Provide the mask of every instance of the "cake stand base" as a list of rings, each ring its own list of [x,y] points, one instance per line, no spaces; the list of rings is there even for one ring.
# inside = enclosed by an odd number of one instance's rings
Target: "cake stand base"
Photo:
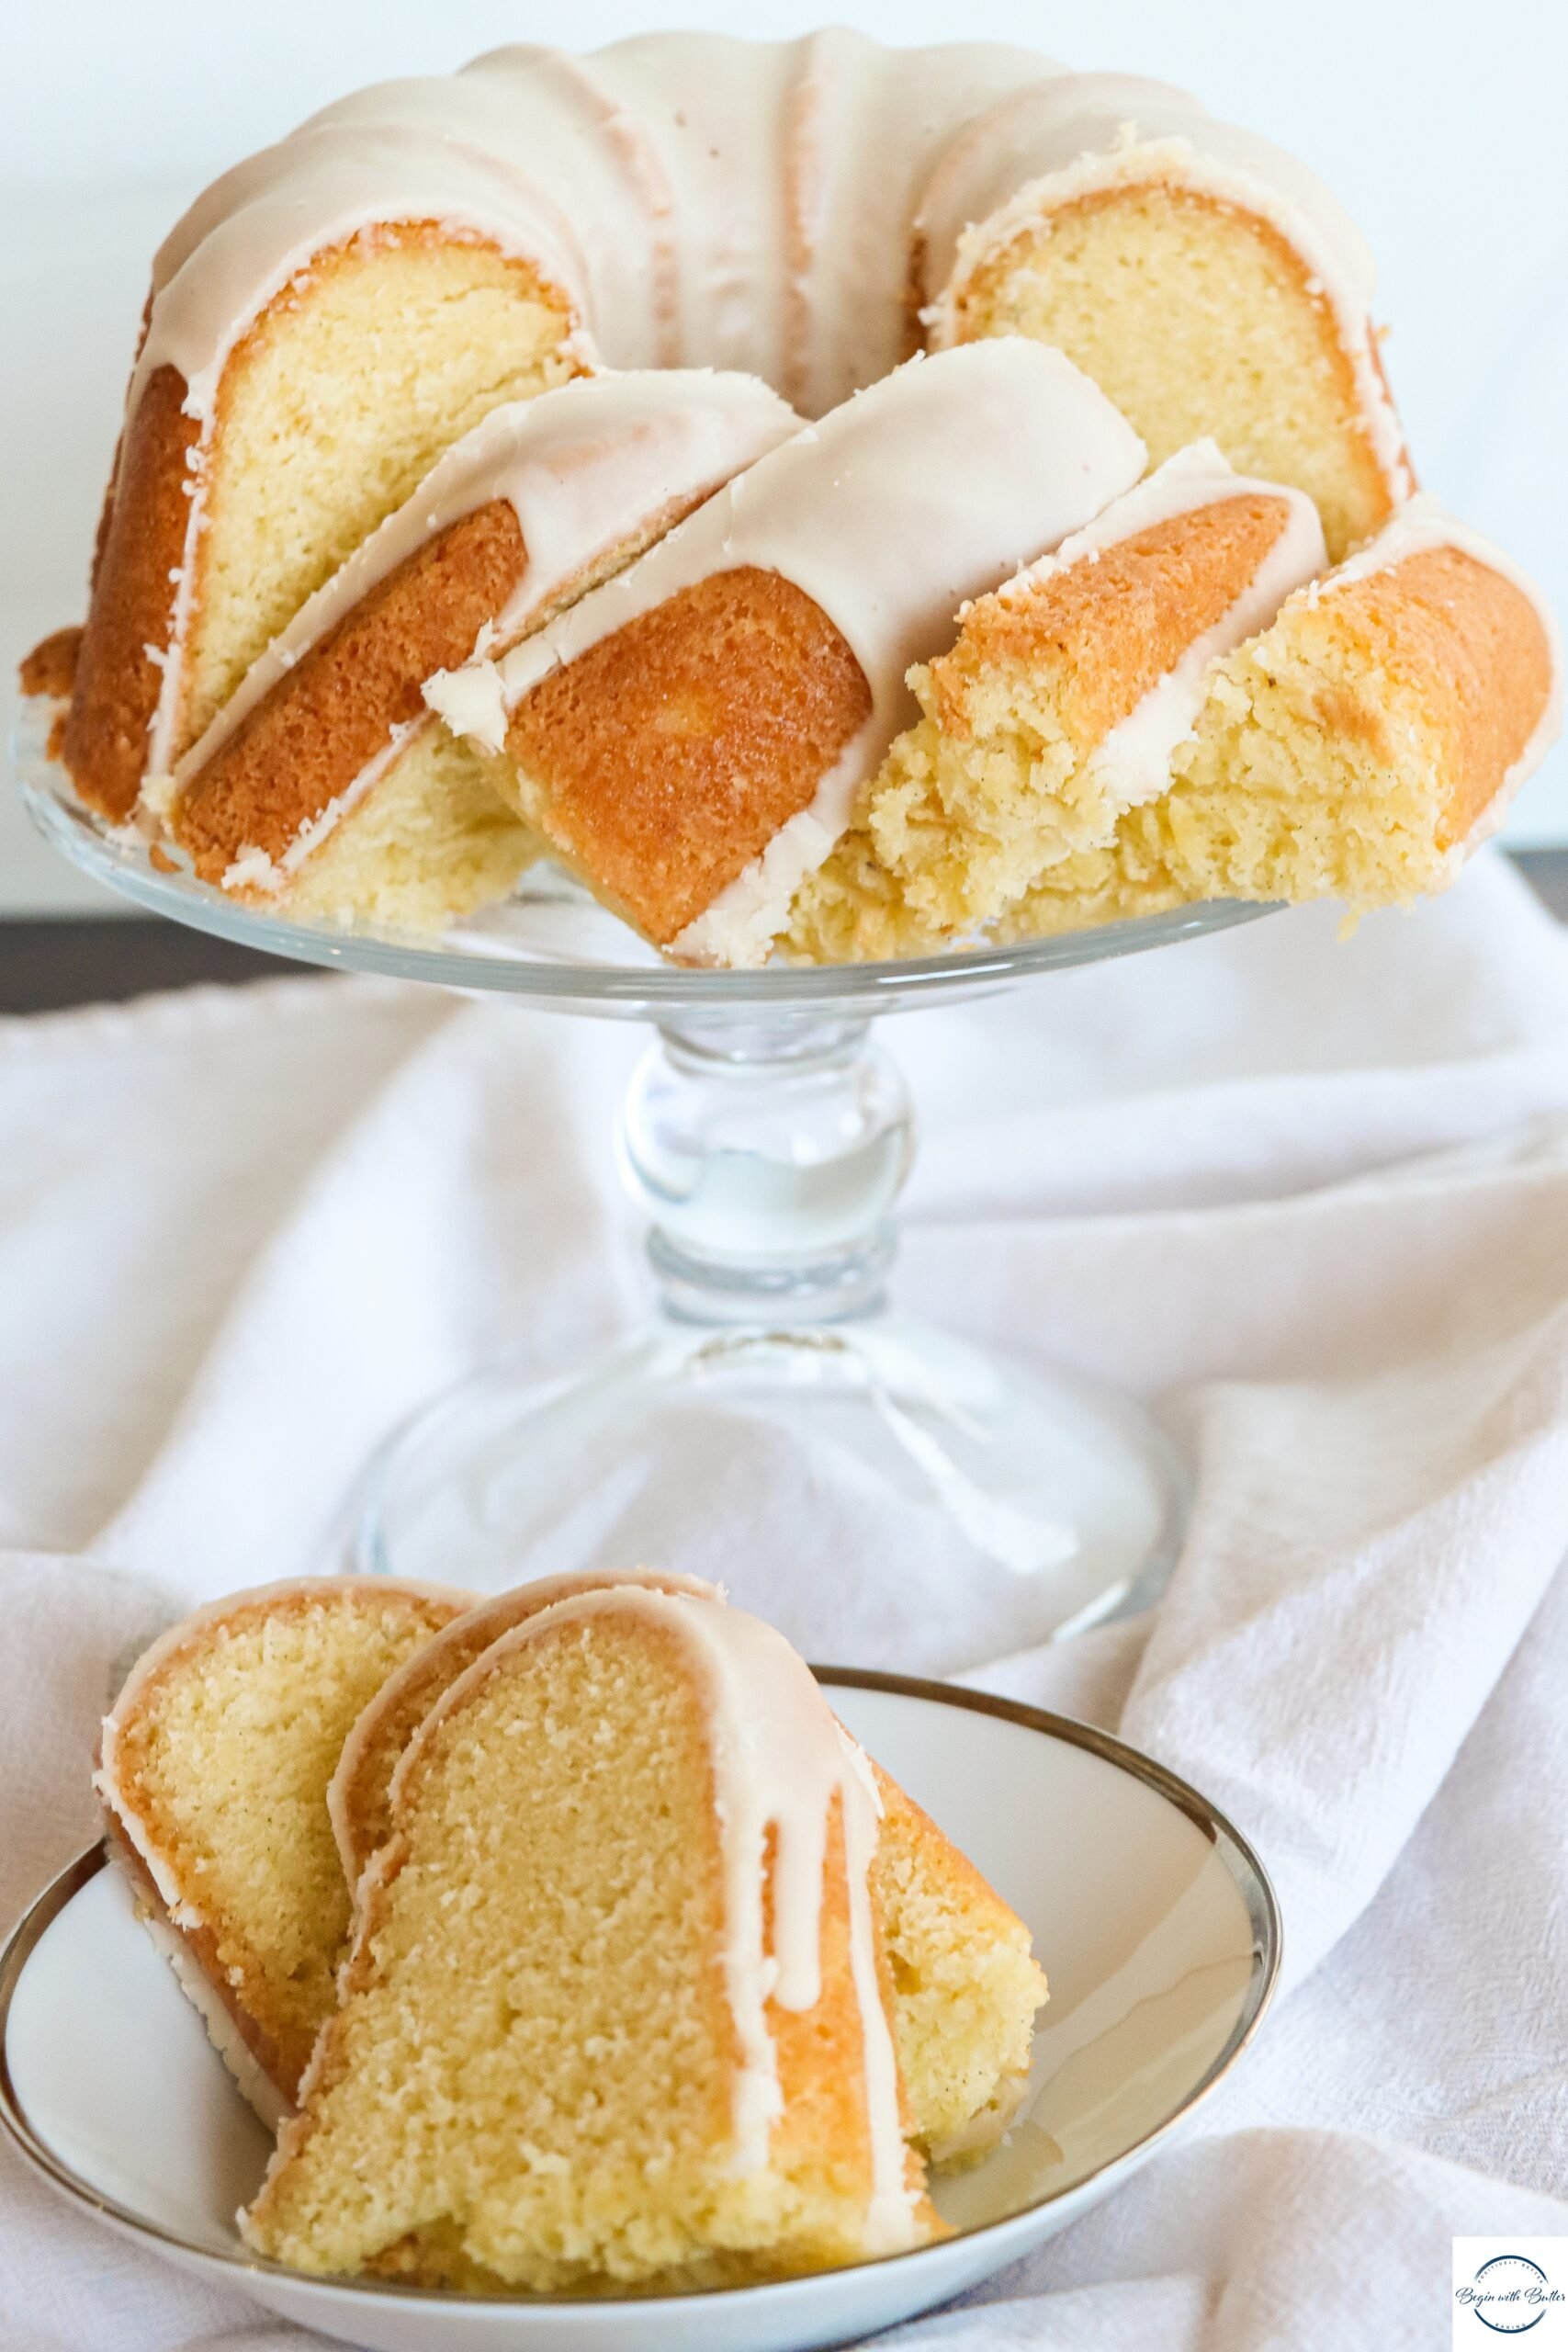
[[[908,1554],[909,1606],[942,1608],[930,1582],[992,1585],[1012,1645],[1061,1637],[1148,1605],[1168,1578],[1181,1532],[1185,1479],[1175,1452],[1138,1408],[1073,1375],[979,1350],[905,1316],[884,1312],[817,1329],[700,1328],[668,1318],[571,1375],[547,1382],[493,1364],[428,1410],[384,1449],[368,1470],[356,1542],[362,1569],[500,1591],[530,1576],[649,1562],[734,1581],[739,1561],[770,1544],[750,1510],[758,1486],[812,1497],[815,1518],[881,1532],[888,1553]],[[773,1515],[772,1579],[787,1578],[790,1548],[821,1542]]]
[[[1183,1530],[1184,1480],[1175,1454],[1142,1409],[1065,1369],[991,1352],[888,1310],[884,1289],[895,1250],[894,1207],[914,1150],[912,1109],[898,1067],[871,1038],[872,1016],[972,1001],[1005,985],[1197,937],[1269,912],[1259,905],[1194,906],[1073,935],[847,967],[694,972],[667,965],[543,864],[509,900],[435,941],[311,924],[235,904],[85,808],[33,729],[17,741],[24,798],[41,830],[81,869],[147,909],[297,961],[425,982],[559,1014],[652,1022],[658,1035],[631,1087],[617,1141],[621,1169],[644,1220],[662,1309],[646,1333],[544,1384],[536,1365],[493,1365],[429,1408],[380,1449],[355,1504],[358,1562],[371,1570],[496,1590],[551,1571],[641,1564],[712,1576],[820,1654],[840,1637],[875,1663],[919,1673],[982,1662],[1146,1606],[1168,1577]]]
[[[632,1081],[617,1136],[622,1175],[649,1222],[648,1250],[664,1305],[649,1331],[543,1385],[536,1371],[491,1366],[419,1416],[371,1464],[359,1521],[359,1565],[367,1570],[498,1590],[539,1575],[646,1563],[763,1589],[773,1615],[793,1577],[894,1578],[902,1598],[888,1623],[904,1664],[922,1623],[976,1611],[1008,1647],[1027,1646],[1148,1603],[1168,1573],[1182,1522],[1182,1476],[1171,1450],[1141,1410],[1073,1375],[993,1353],[886,1308],[882,1289],[894,1248],[890,1212],[913,1151],[913,1117],[901,1073],[860,1022],[795,1014],[784,1022],[664,1023]]]

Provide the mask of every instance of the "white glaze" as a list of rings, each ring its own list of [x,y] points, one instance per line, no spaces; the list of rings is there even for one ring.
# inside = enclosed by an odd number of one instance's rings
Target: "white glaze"
[[[820,1944],[825,1860],[830,1809],[837,1799],[843,1825],[852,1975],[862,2028],[864,2109],[873,2158],[863,2244],[867,2254],[892,2253],[917,2243],[916,2193],[908,2184],[896,2056],[880,1991],[868,1875],[879,1832],[881,1806],[870,1764],[839,1724],[805,1664],[782,1636],[757,1618],[701,1598],[626,1587],[580,1593],[540,1611],[501,1637],[447,1690],[413,1736],[392,1779],[394,1815],[413,1770],[440,1727],[510,1655],[558,1628],[608,1614],[639,1616],[681,1641],[696,1668],[706,1704],[725,1891],[724,1977],[740,2056],[733,2086],[732,2169],[741,2177],[767,2165],[773,2122],[783,2110],[776,2052],[767,2017],[769,2002],[797,2014],[811,2010],[821,1995]],[[368,1864],[358,1884],[359,1933],[367,1931],[389,1848]],[[773,1840],[771,1951],[764,1927],[764,1865],[770,1831]]]
[[[171,233],[155,262],[152,313],[132,393],[166,359],[186,378],[191,413],[207,415],[224,356],[261,308],[310,257],[372,222],[434,219],[470,229],[534,261],[583,321],[582,355],[621,368],[698,363],[747,369],[828,409],[898,357],[908,279],[909,216],[924,175],[960,125],[1002,95],[1060,70],[1024,49],[965,43],[905,52],[836,28],[784,43],[686,32],[637,36],[586,56],[525,44],[495,51],[454,76],[386,83],[352,95],[213,183]]]
[[[1393,569],[1408,557],[1449,544],[1507,580],[1530,604],[1540,622],[1550,650],[1551,676],[1547,701],[1528,741],[1506,773],[1498,789],[1453,854],[1454,867],[1498,831],[1518,789],[1535,771],[1562,731],[1563,716],[1563,660],[1562,637],[1554,614],[1533,582],[1495,545],[1451,514],[1434,495],[1423,492],[1405,504],[1373,538],[1324,578],[1300,592],[1303,599],[1314,602],[1358,582]]]
[[[516,586],[486,625],[482,641],[507,644],[615,546],[656,524],[660,515],[700,499],[798,428],[799,418],[757,378],[705,370],[671,370],[582,378],[530,401],[498,407],[445,453],[412,497],[380,525],[279,632],[175,771],[173,796],[154,771],[143,788],[150,812],[162,815],[279,681],[378,584],[428,541],[491,500],[506,500],[517,516],[526,559]],[[240,853],[223,885],[276,890],[388,767],[400,743],[392,740],[333,803],[312,819],[278,865],[258,851]]]
[[[1186,183],[1265,220],[1298,252],[1332,308],[1354,372],[1359,410],[1373,451],[1396,501],[1413,489],[1402,433],[1377,365],[1369,320],[1376,275],[1366,241],[1325,186],[1296,159],[1248,131],[1209,117],[1198,100],[1170,85],[1131,75],[1062,75],[1014,95],[966,125],[949,148],[922,197],[915,228],[922,260],[923,313],[937,348],[955,338],[959,300],[975,271],[1051,209],[1104,187],[1156,176]]]
[[[629,569],[581,601],[496,663],[502,707],[511,711],[550,673],[682,590],[716,572],[751,565],[784,574],[813,599],[845,637],[871,687],[870,717],[818,786],[814,799],[675,941],[672,953],[691,960],[739,964],[762,960],[804,874],[825,855],[847,821],[856,789],[914,710],[905,673],[949,642],[956,609],[1089,519],[1143,471],[1144,446],[1097,388],[1057,352],[1022,339],[998,339],[908,363],[747,469]],[[487,684],[477,695],[493,718],[495,690]]]
[[[499,753],[504,743],[508,715],[500,671],[492,658],[485,654],[457,669],[438,671],[423,684],[424,703],[445,722],[453,734],[468,738],[483,749]]]
[[[201,425],[191,465],[189,513],[161,691],[150,729],[150,767],[166,770],[176,734],[197,540],[205,523],[206,458],[227,359],[266,305],[319,257],[375,225],[430,221],[485,239],[533,266],[572,319],[567,351],[579,368],[673,368],[688,362],[747,370],[826,410],[891,366],[905,338],[909,213],[925,170],[965,117],[1051,68],[1027,51],[981,44],[898,53],[841,30],[774,44],[709,34],[642,35],[588,56],[527,44],[494,51],[456,75],[390,82],[353,94],[213,182],[169,234],[154,261],[148,325],[128,391],[128,414],[160,366],[174,366],[186,383],[184,407]]]
[[[1190,640],[1173,665],[1098,744],[1087,764],[1115,815],[1159,795],[1168,786],[1171,756],[1198,717],[1211,665],[1270,622],[1289,594],[1322,571],[1328,560],[1314,502],[1298,490],[1234,472],[1214,442],[1205,439],[1180,450],[1057,549],[998,592],[1003,602],[1024,601],[1031,588],[1097,558],[1111,546],[1167,520],[1238,496],[1259,494],[1279,501],[1285,510],[1280,530],[1226,611],[1206,630]]]

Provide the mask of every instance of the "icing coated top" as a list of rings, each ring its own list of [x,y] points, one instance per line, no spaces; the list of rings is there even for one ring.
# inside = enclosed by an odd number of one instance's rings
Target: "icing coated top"
[[[879,1984],[868,1873],[879,1832],[881,1804],[870,1765],[838,1723],[808,1669],[782,1634],[752,1616],[702,1598],[626,1586],[562,1599],[500,1638],[447,1691],[416,1733],[392,1782],[395,1808],[411,1769],[441,1724],[512,1653],[558,1627],[607,1614],[640,1616],[680,1640],[697,1670],[706,1704],[725,1894],[722,1969],[739,2052],[732,2093],[733,2167],[742,2175],[766,2166],[773,2122],[784,2111],[777,2057],[767,2013],[770,2002],[797,2014],[812,2009],[821,1996],[821,1927],[829,1817],[837,1801],[843,1826],[851,1972],[862,2029],[864,2107],[873,2160],[864,2242],[868,2254],[892,2253],[918,2242],[917,2196],[908,2184],[896,2055]],[[765,1872],[770,1832],[773,1839],[771,1937],[767,1934]],[[373,1889],[378,1872],[373,1864],[361,1887]]]
[[[455,76],[386,83],[353,95],[213,183],[171,233],[156,259],[149,330],[130,395],[165,361],[186,377],[189,412],[208,417],[226,355],[260,310],[317,253],[377,222],[436,220],[469,230],[535,263],[577,314],[581,357],[626,368],[696,363],[761,374],[807,412],[824,411],[888,370],[908,347],[908,220],[925,175],[961,123],[1055,68],[1026,50],[980,43],[898,51],[840,28],[782,43],[696,33],[641,35],[587,56],[522,44],[491,52]]]
[[[175,790],[201,770],[275,684],[378,583],[427,541],[489,502],[505,499],[516,514],[525,553],[525,567],[510,597],[488,625],[485,642],[504,645],[590,567],[666,510],[699,500],[798,429],[799,418],[756,378],[704,370],[670,370],[581,378],[530,400],[496,408],[439,458],[410,499],[381,524],[277,634],[175,770]]]
[[[856,788],[914,712],[905,673],[948,643],[957,608],[1082,525],[1142,473],[1146,453],[1136,435],[1100,390],[1056,350],[1010,337],[978,343],[907,364],[748,469],[641,559],[491,665],[479,664],[427,687],[427,696],[452,724],[497,747],[505,717],[547,674],[673,594],[715,572],[750,566],[778,571],[804,590],[834,622],[856,656],[872,691],[871,715],[819,786],[812,807],[788,820],[762,854],[675,940],[674,953],[694,960],[751,964],[764,957],[802,876],[823,859],[846,823]]]

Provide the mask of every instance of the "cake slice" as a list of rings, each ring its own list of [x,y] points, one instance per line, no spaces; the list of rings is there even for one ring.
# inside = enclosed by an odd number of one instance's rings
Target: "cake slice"
[[[719,1589],[700,1578],[638,1568],[590,1570],[538,1578],[467,1611],[407,1658],[375,1691],[344,1740],[324,1795],[346,1884],[352,1890],[392,1829],[391,1785],[399,1763],[426,1715],[491,1643],[547,1607],[581,1593],[626,1586],[724,1600]]]
[[[274,2122],[292,2100],[323,2019],[335,2003],[334,1974],[352,1917],[325,1802],[325,1789],[347,1733],[373,1693],[417,1648],[468,1606],[468,1597],[381,1579],[303,1579],[239,1594],[186,1618],[137,1662],[103,1725],[95,1786],[105,1806],[112,1852],[130,1878],[141,1911],[243,2091]]]
[[[121,1863],[131,1872],[144,1915],[251,2102],[272,2125],[290,2108],[316,2028],[333,2006],[333,1973],[343,1953],[352,1889],[393,1832],[393,1779],[422,1723],[491,1645],[547,1609],[583,1592],[626,1588],[723,1601],[703,1580],[641,1569],[591,1571],[543,1579],[475,1607],[387,1583],[333,1578],[237,1597],[174,1628],[134,1669],[105,1727],[98,1782]],[[892,1975],[890,2021],[908,2090],[908,2134],[938,2165],[971,2162],[1001,2137],[1026,2087],[1034,2016],[1047,1994],[1026,1927],[896,1783],[874,1766],[883,1818],[870,1870],[873,1899]]]
[[[787,940],[793,955],[825,962],[931,950],[1002,915],[1053,863],[1110,842],[1121,813],[1164,792],[1173,751],[1197,715],[1210,665],[1269,621],[1288,593],[1322,570],[1326,559],[1315,507],[1303,492],[1235,474],[1211,441],[1179,453],[1048,555],[967,609],[953,646],[910,676],[924,718],[897,739],[860,799],[854,824],[835,854],[797,892]]]
[[[571,296],[518,217],[527,207],[503,168],[465,145],[307,130],[241,164],[200,197],[155,256],[143,333],[95,556],[92,595],[62,752],[82,797],[115,821],[131,816],[145,775],[170,772],[295,611],[410,494],[443,451],[502,402],[528,399],[581,373],[589,360]]]
[[[874,1768],[883,1816],[870,1872],[873,1895],[892,1974],[891,2022],[906,2085],[909,2137],[939,2167],[975,2161],[1000,2139],[1025,2092],[1035,2015],[1046,1996],[1045,1977],[1033,1958],[1028,1928],[930,1819],[880,1768]],[[640,1570],[588,1572],[542,1579],[508,1592],[457,1620],[412,1656],[372,1699],[346,1740],[327,1798],[347,1882],[353,1887],[392,1831],[394,1782],[402,1757],[424,1718],[493,1642],[554,1603],[585,1590],[624,1586],[722,1600],[715,1589],[697,1579]]]
[[[1451,884],[1470,850],[1498,828],[1513,796],[1561,729],[1561,656],[1552,618],[1537,594],[1487,542],[1422,496],[1353,559],[1290,599],[1272,626],[1216,667],[1192,736],[1177,753],[1169,792],[1123,819],[1111,847],[1044,875],[1003,928],[1012,937],[1075,928],[1202,899],[1340,899],[1354,912],[1406,902]]]
[[[926,186],[916,225],[926,319],[936,348],[989,335],[1031,335],[1062,349],[1111,396],[1160,461],[1196,438],[1211,435],[1238,469],[1302,489],[1318,504],[1330,555],[1337,560],[1382,526],[1413,484],[1370,318],[1375,274],[1366,244],[1329,192],[1291,155],[1209,115],[1185,92],[1135,76],[1068,74],[1041,81],[998,102],[960,131]]]
[[[633,565],[503,658],[438,683],[428,697],[453,727],[506,761],[516,813],[612,909],[681,962],[739,966],[765,962],[800,880],[825,859],[848,820],[856,792],[913,710],[904,675],[950,640],[955,610],[1079,527],[1145,470],[1143,446],[1107,400],[1058,353],[1012,339],[910,362],[761,459]]]
[[[143,796],[199,876],[243,899],[308,918],[427,930],[505,894],[540,845],[498,789],[497,762],[446,733],[422,698],[426,680],[482,652],[499,656],[626,564],[744,466],[791,435],[800,422],[760,380],[742,375],[672,369],[588,378],[492,412],[441,458],[407,503],[378,527],[275,638],[169,777],[149,777]]]
[[[908,2135],[933,2170],[962,2170],[983,2159],[1002,2139],[1026,2097],[1035,2017],[1047,1999],[1046,1975],[1033,1957],[1029,1929],[968,1860],[887,1773],[873,1763],[883,1815],[870,1877],[891,1979],[890,2017],[905,2094]]]
[[[871,1772],[788,1644],[757,1620],[701,1597],[620,1588],[558,1600],[491,1644],[428,1715],[397,1773],[391,1839],[360,1883],[355,1939],[341,1993],[264,2185],[240,2222],[248,2245],[295,2268],[483,2290],[680,2290],[820,2269],[928,2244],[943,2233],[906,2139],[869,1879],[878,1814]]]

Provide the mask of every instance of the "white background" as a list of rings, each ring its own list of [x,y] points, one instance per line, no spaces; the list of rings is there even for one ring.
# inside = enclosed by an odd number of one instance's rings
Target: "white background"
[[[1094,8],[994,0],[865,0],[838,8],[837,18],[900,43],[968,37],[1021,40],[1077,67],[1138,71],[1190,85],[1211,106],[1297,151],[1336,187],[1378,252],[1391,374],[1422,481],[1502,542],[1568,608],[1562,447],[1568,392],[1568,10],[1554,0],[1312,0],[1294,9],[1247,1],[1100,0]],[[763,36],[802,32],[821,19],[811,0],[755,0],[743,9],[680,0],[665,10],[583,0],[570,8],[509,0],[59,0],[24,9],[8,0],[0,67],[1,318],[6,322],[0,402],[0,662],[7,697],[16,660],[39,635],[81,613],[85,566],[152,247],[182,208],[218,170],[359,83],[444,69],[505,40],[549,40],[581,48],[672,21]],[[29,833],[8,792],[0,792],[0,910],[36,911],[97,901]],[[1513,838],[1568,841],[1568,761],[1561,752],[1520,800]]]

